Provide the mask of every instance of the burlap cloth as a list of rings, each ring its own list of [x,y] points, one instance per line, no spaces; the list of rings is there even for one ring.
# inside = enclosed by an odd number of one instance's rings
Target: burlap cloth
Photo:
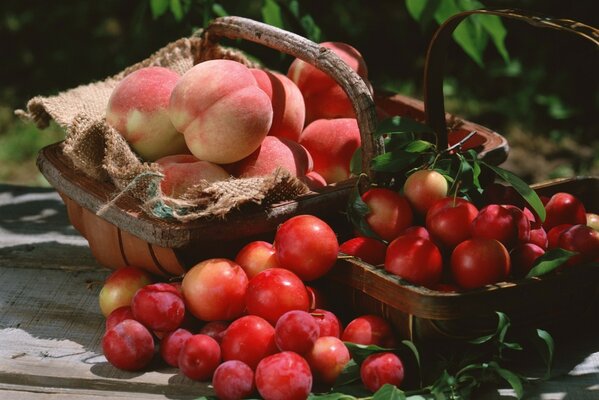
[[[183,38],[166,46],[148,58],[103,81],[83,85],[49,97],[36,96],[29,101],[26,110],[17,110],[16,114],[25,119],[32,121],[40,128],[46,128],[52,119],[66,130],[66,136],[63,151],[75,168],[97,180],[111,181],[117,188],[109,205],[120,196],[129,195],[139,199],[145,212],[161,218],[174,218],[183,222],[205,217],[223,217],[244,205],[253,203],[265,205],[293,199],[309,191],[305,184],[281,169],[268,176],[254,178],[234,179],[212,183],[205,183],[191,187],[180,199],[169,198],[161,193],[159,183],[162,176],[157,165],[141,161],[118,132],[105,123],[105,114],[109,98],[113,89],[124,76],[142,67],[155,66],[165,67],[182,74],[199,62],[210,59],[223,58],[239,61],[251,67],[256,67],[242,53],[215,45],[208,45],[199,38]]]

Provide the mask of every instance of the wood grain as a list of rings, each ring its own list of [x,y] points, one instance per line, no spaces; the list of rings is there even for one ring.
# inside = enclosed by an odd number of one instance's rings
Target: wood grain
[[[177,370],[157,361],[146,371],[131,373],[120,371],[108,364],[103,356],[100,343],[104,328],[104,319],[98,307],[98,294],[102,283],[111,271],[100,266],[92,256],[86,240],[78,234],[68,222],[66,210],[59,195],[53,190],[0,185],[0,281],[4,283],[0,295],[0,399],[22,399],[144,398],[195,398],[211,392],[205,383],[193,382],[179,374]]]

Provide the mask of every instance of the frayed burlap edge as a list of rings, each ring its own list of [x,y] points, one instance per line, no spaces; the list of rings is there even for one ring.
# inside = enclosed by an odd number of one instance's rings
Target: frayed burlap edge
[[[63,148],[64,153],[77,169],[97,180],[110,181],[117,187],[111,200],[98,210],[99,216],[124,195],[129,195],[139,200],[147,213],[162,219],[173,219],[183,222],[212,217],[224,218],[231,212],[249,203],[267,205],[294,199],[310,191],[306,185],[287,171],[280,169],[268,176],[251,178],[235,179],[198,185],[191,188],[179,199],[165,197],[160,190],[160,181],[163,177],[157,164],[142,162],[132,150],[122,136],[105,122],[105,111],[112,90],[124,76],[143,67],[162,66],[183,74],[196,63],[211,59],[228,59],[240,62],[249,67],[259,67],[256,63],[248,60],[241,52],[211,44],[198,38],[184,38],[168,45],[145,60],[131,66],[119,73],[102,81],[80,86],[51,97],[36,96],[27,103],[27,111],[20,110],[14,111],[21,118],[32,121],[40,128],[46,127],[52,119],[66,130],[67,136]]]

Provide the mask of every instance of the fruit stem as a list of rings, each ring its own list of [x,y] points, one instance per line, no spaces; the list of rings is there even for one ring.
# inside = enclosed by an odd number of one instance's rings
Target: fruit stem
[[[462,139],[453,145],[439,153],[441,154],[448,153],[456,149],[461,150],[462,145],[474,136],[477,132],[478,131],[474,130],[469,133]]]

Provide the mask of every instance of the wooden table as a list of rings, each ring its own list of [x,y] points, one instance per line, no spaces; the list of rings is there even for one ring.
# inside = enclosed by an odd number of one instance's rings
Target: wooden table
[[[0,184],[0,302],[0,399],[34,399],[159,398],[180,399],[195,398],[212,393],[206,384],[192,381],[184,377],[175,369],[156,363],[148,372],[128,373],[115,369],[103,357],[100,344],[104,322],[97,303],[101,283],[110,271],[98,265],[92,257],[86,241],[69,225],[63,203],[53,189],[33,188]],[[571,336],[558,339],[552,379],[528,388],[529,398],[548,400],[567,399],[599,399],[599,331],[597,323],[581,325],[574,330]],[[485,398],[514,398],[513,392],[506,388],[488,394]]]

